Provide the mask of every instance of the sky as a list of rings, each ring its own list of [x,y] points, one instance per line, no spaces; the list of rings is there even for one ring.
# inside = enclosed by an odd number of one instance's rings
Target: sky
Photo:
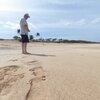
[[[13,38],[13,36],[18,35],[16,30],[19,29],[19,24],[20,20],[23,16],[25,13],[29,13],[30,17],[31,18],[27,20],[31,31],[29,34],[34,36],[36,38],[35,36],[38,31],[40,34],[40,38],[62,38],[72,40],[70,39],[79,40],[83,40],[96,41],[100,42],[100,0],[0,0],[0,38]]]

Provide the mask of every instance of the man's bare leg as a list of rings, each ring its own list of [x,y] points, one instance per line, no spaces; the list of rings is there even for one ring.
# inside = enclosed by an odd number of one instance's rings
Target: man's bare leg
[[[31,54],[27,52],[27,43],[22,43],[22,54]]]
[[[27,53],[27,43],[25,43],[25,53]]]
[[[22,54],[26,53],[25,52],[24,47],[24,43],[22,43]]]

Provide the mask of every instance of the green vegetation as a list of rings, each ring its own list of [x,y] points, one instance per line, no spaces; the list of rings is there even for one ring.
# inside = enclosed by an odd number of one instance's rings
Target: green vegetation
[[[36,39],[38,38],[35,39],[33,35],[29,35],[29,39],[33,42],[40,42],[53,43],[100,43],[98,42],[89,41],[83,40],[72,40],[64,39],[60,38],[62,39],[52,38],[43,39],[45,38],[40,38]],[[21,37],[17,36],[14,36],[13,39],[16,40],[21,41]],[[35,35],[36,37],[40,37],[40,33],[36,33]],[[17,33],[19,34],[20,33],[20,29],[17,29]]]

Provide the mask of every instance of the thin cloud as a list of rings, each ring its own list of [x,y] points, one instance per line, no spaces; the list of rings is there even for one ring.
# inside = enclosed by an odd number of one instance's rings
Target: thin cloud
[[[64,5],[69,4],[75,4],[81,2],[78,0],[74,0],[76,1],[70,0],[49,0],[48,2],[52,4]]]
[[[14,30],[19,28],[19,24],[18,23],[10,22],[12,21],[7,21],[7,23],[6,21],[4,25],[3,23],[3,27],[5,28],[12,29]]]
[[[100,18],[96,18],[92,20],[87,19],[83,18],[82,19],[76,20],[61,20],[57,22],[45,23],[46,22],[42,23],[38,23],[37,26],[39,28],[81,28],[94,27],[94,25],[100,23]]]
[[[45,23],[41,23],[37,24],[37,27],[40,28],[65,28],[76,27],[80,27],[85,25],[89,22],[86,21],[86,19],[82,19],[75,21],[70,21],[72,20],[69,21],[65,20],[61,20],[57,22]]]
[[[14,30],[21,28],[20,27],[19,23],[17,22],[8,21],[4,22],[0,21],[0,24],[1,28],[9,29]],[[37,29],[37,26],[34,24],[29,22],[29,27],[34,30],[35,29]]]
[[[92,20],[91,23],[92,24],[100,24],[100,18],[96,18]]]
[[[31,30],[38,30],[44,28],[42,29],[50,28],[54,28],[52,29],[56,28],[54,29],[59,28],[78,28],[91,27],[95,25],[100,23],[100,18],[96,18],[91,20],[83,18],[82,19],[76,20],[63,20],[63,19],[57,22],[46,22],[38,23],[40,22],[33,24],[35,23],[29,22],[29,26]],[[11,29],[14,30],[20,28],[19,23],[18,22],[14,22],[8,21],[4,23],[1,21],[0,22],[1,28]]]

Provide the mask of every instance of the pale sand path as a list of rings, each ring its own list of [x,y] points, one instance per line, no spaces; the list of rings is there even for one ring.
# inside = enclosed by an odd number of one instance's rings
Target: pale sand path
[[[29,55],[26,55],[20,54],[21,50],[20,49],[20,43],[13,42],[9,42],[3,43],[5,42],[0,42],[0,58],[2,58],[0,62],[0,67],[2,67],[0,70],[0,100],[99,100],[100,98],[100,69],[100,60],[99,62],[100,56],[100,49],[99,44],[56,44],[30,43],[29,46],[29,51],[33,54]],[[42,80],[42,76],[46,76],[46,80]],[[37,68],[34,72],[33,68]]]

